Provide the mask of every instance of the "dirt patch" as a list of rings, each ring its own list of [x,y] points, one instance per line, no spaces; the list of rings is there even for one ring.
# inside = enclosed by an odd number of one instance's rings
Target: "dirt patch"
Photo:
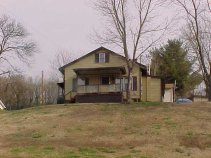
[[[195,135],[190,135],[182,136],[178,139],[180,139],[180,145],[190,148],[198,148],[204,150],[207,148],[211,148],[211,137],[210,135],[206,135],[194,134]]]
[[[69,138],[65,139],[55,140],[49,141],[49,144],[55,144],[60,146],[77,147],[107,147],[122,148],[133,147],[140,146],[138,147],[144,146],[150,143],[159,143],[159,140],[154,140],[142,139],[136,140],[138,139],[128,139],[121,138],[117,139],[111,138],[104,139],[106,138],[100,138],[96,139],[86,138],[82,140],[80,139],[76,139]]]

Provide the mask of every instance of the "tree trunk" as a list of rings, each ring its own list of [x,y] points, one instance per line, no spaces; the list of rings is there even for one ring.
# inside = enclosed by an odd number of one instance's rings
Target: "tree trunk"
[[[208,87],[207,85],[208,89],[208,101],[211,102],[211,62],[209,62],[210,70],[209,68],[210,72],[208,76],[207,75],[208,81]]]
[[[128,82],[126,90],[126,103],[129,104],[130,104],[131,101],[130,90],[131,77],[131,73],[132,69],[129,65],[127,68],[128,70],[128,74],[127,79],[128,77]]]

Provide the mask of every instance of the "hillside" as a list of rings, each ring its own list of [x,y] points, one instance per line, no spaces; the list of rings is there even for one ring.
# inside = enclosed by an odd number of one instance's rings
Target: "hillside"
[[[18,111],[4,111],[0,112],[0,119],[1,123],[0,130],[0,157],[9,158],[81,158],[104,158],[108,157],[121,158],[179,158],[183,157],[200,158],[209,158],[211,154],[211,104],[207,103],[199,104],[167,104],[161,105],[158,103],[146,103],[131,105],[106,104],[94,105],[90,104],[78,105],[60,105],[44,106],[26,109]]]

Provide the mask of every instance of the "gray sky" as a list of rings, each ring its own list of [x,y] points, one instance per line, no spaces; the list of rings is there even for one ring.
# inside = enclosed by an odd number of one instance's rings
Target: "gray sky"
[[[55,54],[61,50],[67,50],[73,53],[73,56],[78,56],[78,54],[84,54],[94,49],[99,46],[90,41],[89,37],[95,27],[96,28],[99,24],[98,19],[100,18],[96,16],[96,13],[91,6],[90,0],[0,0],[0,14],[6,14],[20,22],[24,25],[31,34],[32,39],[38,44],[39,50],[39,54],[36,54],[34,58],[34,64],[29,68],[25,69],[26,74],[33,76],[39,75],[42,70],[48,72],[50,68],[50,61],[54,59]]]
[[[102,26],[100,20],[101,17],[96,15],[96,12],[92,6],[91,0],[0,0],[0,14],[5,14],[10,16],[23,24],[31,34],[32,39],[38,44],[39,50],[39,54],[36,54],[34,58],[34,62],[30,68],[25,68],[25,74],[32,76],[36,76],[40,75],[43,69],[47,75],[50,69],[50,63],[54,58],[56,53],[62,50],[67,50],[71,52],[74,58],[78,56],[82,55],[99,47],[99,45],[95,44],[91,41],[89,37],[93,32],[94,28],[99,30]],[[166,11],[167,14],[171,13],[171,9],[170,11]],[[17,64],[20,66],[20,63]]]

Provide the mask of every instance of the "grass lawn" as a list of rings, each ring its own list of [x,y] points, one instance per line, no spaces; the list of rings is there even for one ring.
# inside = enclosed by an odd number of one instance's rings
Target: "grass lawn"
[[[0,157],[5,158],[108,158],[184,158],[211,158],[211,103],[175,104],[145,103],[138,103],[132,105],[106,104],[60,105],[44,106],[26,109],[18,111],[0,111]]]

